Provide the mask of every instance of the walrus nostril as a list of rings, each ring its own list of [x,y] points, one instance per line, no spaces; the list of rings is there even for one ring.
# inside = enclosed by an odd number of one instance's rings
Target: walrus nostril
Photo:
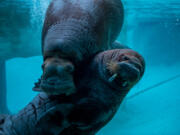
[[[55,68],[50,67],[52,68],[48,68],[44,71],[48,74],[56,74],[57,73],[57,69]]]
[[[52,76],[57,75],[58,72],[57,67],[57,66],[46,66],[43,71],[43,75],[42,78],[45,79],[46,79]]]

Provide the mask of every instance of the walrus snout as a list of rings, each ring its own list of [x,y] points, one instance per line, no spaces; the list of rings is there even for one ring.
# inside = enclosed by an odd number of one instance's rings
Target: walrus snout
[[[140,69],[136,66],[127,62],[118,62],[117,65],[117,70],[115,74],[114,72],[110,78],[109,77],[109,82],[113,82],[117,84],[121,87],[128,87],[135,83],[140,79],[141,75]]]
[[[62,59],[55,57],[53,58],[47,58],[44,62],[42,66],[43,70],[43,74],[41,78],[40,84],[40,88],[47,93],[51,94],[52,95],[64,94],[68,95],[74,93],[75,89],[75,86],[73,80],[73,76],[74,66],[70,61]]]
[[[113,55],[116,56],[114,60],[109,62],[107,66],[110,74],[109,80],[107,80],[111,83],[114,83],[121,87],[127,88],[131,87],[139,81],[142,76],[144,72],[144,62],[142,58],[141,60],[141,56],[137,53],[131,50],[127,49],[121,49],[123,50],[119,50],[119,55]]]
[[[129,80],[129,81],[133,82],[140,78],[140,68],[138,68],[133,64],[132,64],[125,62],[122,62],[118,63],[118,64],[120,71],[119,69],[118,73],[121,77],[122,78],[125,80]]]
[[[66,79],[67,74],[73,74],[74,68],[74,66],[70,64],[65,65],[61,65],[61,63],[51,63],[44,67],[43,72],[44,72],[43,74],[43,78],[45,79],[49,79],[47,78],[52,77],[54,78],[50,80],[53,80],[58,79],[53,77],[54,76],[59,76],[61,79],[61,77],[65,77]]]

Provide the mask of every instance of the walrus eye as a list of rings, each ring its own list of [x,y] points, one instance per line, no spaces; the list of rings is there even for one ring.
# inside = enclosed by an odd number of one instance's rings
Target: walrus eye
[[[122,57],[123,62],[124,61],[130,60],[130,58],[128,56],[124,55]]]

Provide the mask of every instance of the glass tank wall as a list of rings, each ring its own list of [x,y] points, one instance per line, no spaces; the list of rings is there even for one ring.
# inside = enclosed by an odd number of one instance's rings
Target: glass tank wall
[[[97,135],[171,135],[180,135],[180,129],[178,125],[180,125],[180,43],[180,0],[123,0],[125,12],[125,19],[123,29],[120,34],[118,40],[123,44],[127,45],[144,56],[146,63],[146,70],[143,78],[128,94],[121,105],[118,112],[111,122],[100,131]],[[0,106],[1,112],[7,112],[8,107],[9,113],[16,113],[26,105],[37,93],[32,91],[33,84],[42,73],[41,68],[42,61],[40,41],[41,37],[41,32],[44,15],[49,2],[48,0],[0,0],[0,74],[1,103]],[[7,108],[6,107],[5,98],[1,98],[7,94]]]

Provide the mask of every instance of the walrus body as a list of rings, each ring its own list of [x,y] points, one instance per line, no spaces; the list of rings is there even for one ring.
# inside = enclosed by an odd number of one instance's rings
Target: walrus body
[[[52,1],[47,11],[43,29],[42,40],[43,56],[44,54],[46,58],[46,53],[54,51],[54,52],[58,52],[59,57],[70,59],[74,64],[79,64],[75,62],[81,61],[85,59],[85,57],[89,57],[98,52],[99,51],[106,50],[110,44],[112,44],[117,37],[121,29],[123,21],[123,9],[122,4],[120,0],[52,0]]]
[[[36,87],[35,90],[42,90],[50,94],[54,94],[55,95],[65,93],[68,95],[75,92],[75,86],[73,80],[73,75],[74,71],[79,64],[84,60],[94,55],[98,52],[109,49],[111,45],[117,37],[121,29],[123,21],[123,9],[122,4],[120,0],[52,0],[47,11],[42,34],[42,51],[44,60],[43,69],[43,75],[38,84],[40,88]]]

